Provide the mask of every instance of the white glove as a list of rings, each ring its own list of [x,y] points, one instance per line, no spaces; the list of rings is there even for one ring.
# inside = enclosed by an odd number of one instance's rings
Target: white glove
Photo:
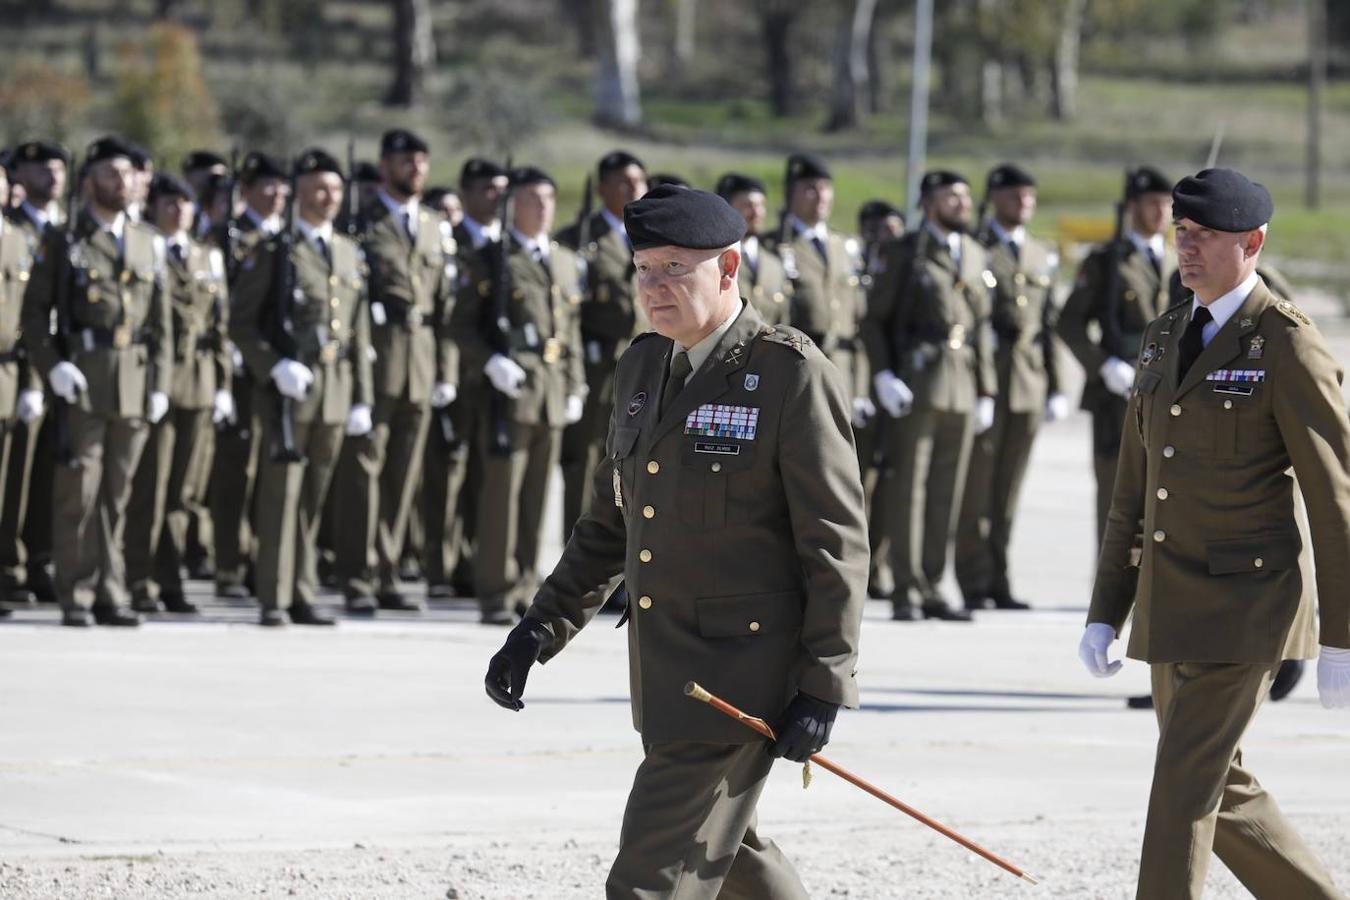
[[[1341,709],[1350,708],[1350,649],[1321,646],[1317,669],[1318,690],[1320,702],[1325,709]]]
[[[453,403],[457,396],[457,387],[453,384],[441,382],[435,385],[431,397],[431,406],[437,409],[441,409]]]
[[[527,378],[526,372],[513,360],[502,354],[498,353],[493,355],[484,366],[484,370],[494,387],[512,399],[518,398],[521,394],[523,386]]]
[[[284,396],[297,401],[303,400],[309,387],[314,383],[314,375],[308,367],[292,359],[283,358],[276,363],[269,372],[270,376],[276,384],[278,389]]]
[[[87,390],[88,385],[84,375],[77,366],[67,361],[60,361],[48,373],[48,380],[54,392],[68,403],[76,403],[79,393]]]
[[[370,406],[366,404],[354,404],[350,409],[345,428],[346,435],[356,437],[364,436],[370,432],[373,426]]]
[[[911,410],[913,403],[913,393],[903,381],[890,370],[884,370],[874,375],[873,382],[878,398],[883,408],[893,417],[898,418],[907,415]]]
[[[996,402],[994,397],[981,396],[977,400],[974,417],[975,434],[982,434],[992,427],[995,416]]]
[[[148,400],[146,417],[150,424],[156,424],[162,420],[169,408],[169,398],[165,393],[157,391],[150,394]]]
[[[42,391],[30,389],[22,391],[19,395],[16,407],[16,414],[21,422],[28,424],[42,416],[45,409],[45,401]]]
[[[1066,419],[1070,414],[1071,410],[1068,397],[1060,393],[1054,393],[1048,398],[1045,416],[1047,421],[1052,423]]]
[[[212,423],[217,425],[227,422],[233,423],[236,419],[236,412],[233,397],[230,391],[222,389],[216,391],[213,397]]]
[[[1121,667],[1123,663],[1119,660],[1112,662],[1108,660],[1108,649],[1116,638],[1116,632],[1111,626],[1103,623],[1090,623],[1086,628],[1079,646],[1079,655],[1089,672],[1096,677],[1103,678],[1113,676]]]
[[[1116,357],[1111,357],[1099,368],[1099,373],[1105,385],[1109,391],[1123,397],[1128,395],[1134,380],[1135,371],[1132,365]]]
[[[574,394],[567,396],[564,414],[564,421],[566,425],[572,425],[580,421],[583,416],[584,410],[584,397]]]
[[[853,414],[852,421],[854,427],[859,428],[865,427],[868,420],[877,414],[875,406],[869,397],[854,397],[852,403]]]

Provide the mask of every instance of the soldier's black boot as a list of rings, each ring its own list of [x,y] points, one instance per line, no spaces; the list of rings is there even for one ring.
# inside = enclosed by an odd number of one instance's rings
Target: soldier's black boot
[[[110,604],[96,604],[92,609],[92,613],[95,623],[102,626],[121,627],[138,627],[141,623],[141,617],[135,612]]]
[[[1000,591],[996,591],[990,594],[990,599],[995,609],[1004,610],[1027,610],[1031,608],[1029,604],[1014,598],[1007,589]]]
[[[924,619],[936,619],[941,621],[968,622],[973,620],[972,614],[968,611],[954,609],[944,598],[935,595],[924,599],[921,607],[921,611]]]
[[[307,604],[293,604],[288,612],[292,622],[297,625],[320,626],[335,626],[335,620],[331,617],[318,611],[313,607]]]

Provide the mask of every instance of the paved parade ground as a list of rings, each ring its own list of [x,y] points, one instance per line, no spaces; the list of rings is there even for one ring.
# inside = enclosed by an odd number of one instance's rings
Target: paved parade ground
[[[0,891],[4,898],[111,897],[226,897],[595,898],[613,857],[624,800],[642,749],[629,721],[624,634],[600,619],[555,662],[532,673],[522,714],[499,710],[482,693],[483,670],[506,631],[479,626],[469,602],[447,601],[421,617],[384,613],[374,622],[342,621],[337,629],[260,629],[253,605],[215,602],[196,584],[206,614],[191,622],[155,622],[136,631],[60,629],[50,607],[22,610],[0,629]],[[862,710],[842,712],[826,755],[1042,878],[1037,889],[1022,883],[821,770],[804,793],[798,766],[779,764],[761,803],[761,833],[774,837],[797,864],[813,896],[859,898],[1132,897],[1156,732],[1152,714],[1125,710],[1125,696],[1146,690],[1146,666],[1131,661],[1114,680],[1091,680],[1075,656],[1089,590],[1093,549],[1087,419],[1079,415],[1046,429],[1036,447],[1015,542],[1015,586],[1037,609],[1028,613],[983,613],[975,625],[891,623],[884,602],[869,604],[861,649]],[[1350,888],[1346,835],[1350,819],[1350,718],[1318,706],[1312,669],[1290,700],[1264,707],[1248,737],[1245,759],[1346,888]],[[1210,897],[1247,896],[1217,862]]]

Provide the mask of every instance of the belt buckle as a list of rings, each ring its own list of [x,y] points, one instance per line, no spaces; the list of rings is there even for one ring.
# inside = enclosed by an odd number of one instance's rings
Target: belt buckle
[[[545,342],[542,354],[544,362],[551,365],[559,361],[562,355],[562,343],[557,337],[550,337]]]
[[[959,350],[963,346],[966,332],[964,325],[958,323],[953,325],[949,333],[948,342],[948,346],[953,350]]]
[[[423,316],[421,310],[416,307],[410,307],[407,316],[407,323],[409,328],[413,329],[421,327],[423,320]]]
[[[112,341],[114,347],[120,350],[125,349],[131,345],[132,341],[132,328],[129,323],[123,322],[114,329]]]
[[[320,361],[325,364],[333,364],[337,359],[338,351],[336,342],[330,342],[323,345],[320,350],[319,357]]]

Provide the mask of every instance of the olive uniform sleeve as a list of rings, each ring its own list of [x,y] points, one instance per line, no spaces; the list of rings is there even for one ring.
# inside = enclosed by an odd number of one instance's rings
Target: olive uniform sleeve
[[[898,373],[899,360],[895,356],[895,350],[890,339],[894,333],[893,320],[901,289],[906,282],[909,265],[903,253],[903,245],[898,241],[890,241],[880,247],[881,263],[867,298],[867,308],[861,328],[861,337],[873,374],[888,370]]]
[[[979,253],[984,257],[981,262],[987,281],[981,280],[979,287],[983,302],[976,314],[975,326],[976,330],[975,347],[977,355],[976,382],[977,395],[983,397],[995,397],[999,394],[997,372],[995,360],[995,341],[992,320],[996,288],[989,285],[992,278],[992,271],[989,267],[986,251],[977,245]]]
[[[354,364],[353,403],[373,406],[375,395],[373,369],[369,281],[368,277],[362,279],[360,292],[354,316],[353,341],[352,355]]]
[[[221,292],[214,306],[211,328],[213,362],[216,370],[216,383],[217,391],[231,391],[234,371],[229,330],[230,310],[230,295],[223,274],[223,263],[218,287]],[[213,255],[220,254],[212,245],[208,252]]]
[[[443,239],[443,252],[446,257],[446,265],[442,269],[436,292],[434,314],[434,334],[436,342],[436,382],[459,384],[459,353],[453,330],[456,301],[457,269],[458,261],[455,254],[446,252]]]
[[[1059,354],[1057,332],[1059,312],[1054,299],[1054,287],[1053,282],[1048,288],[1042,307],[1042,329],[1040,339],[1044,370],[1046,374],[1048,396],[1063,393],[1059,364]]]
[[[44,382],[47,374],[62,358],[50,330],[49,324],[59,277],[68,277],[64,234],[55,229],[49,229],[41,242],[41,248],[35,259],[27,288],[24,294],[21,316],[23,340],[29,357],[30,364]]]
[[[1139,429],[1140,401],[1137,391],[1132,391],[1127,405],[1112,499],[1098,561],[1094,587],[1087,622],[1110,624],[1119,636],[1133,607],[1137,582],[1133,569],[1131,556],[1144,515],[1146,483],[1146,452]]]
[[[272,367],[283,358],[271,345],[262,330],[261,319],[269,302],[272,270],[276,262],[271,242],[259,242],[239,265],[233,286],[233,313],[230,318],[230,336],[243,358],[248,369],[258,383],[265,385],[270,381]]]
[[[1101,314],[1103,282],[1101,254],[1094,252],[1084,260],[1074,287],[1059,316],[1057,332],[1083,368],[1089,379],[1094,378],[1108,357],[1098,341],[1094,341],[1089,334],[1089,323],[1098,322]]]
[[[450,320],[450,336],[457,349],[460,382],[482,374],[483,368],[492,353],[483,332],[483,320],[486,304],[490,303],[492,285],[489,274],[487,254],[494,251],[495,244],[489,243],[478,251],[471,250],[462,257],[461,264],[468,267],[468,277],[463,279],[454,303]]]
[[[153,379],[148,390],[168,395],[171,390],[175,348],[172,302],[169,289],[166,282],[166,271],[163,253],[157,253],[156,266],[152,283],[147,323],[150,334],[150,344],[151,350],[150,369]]]

